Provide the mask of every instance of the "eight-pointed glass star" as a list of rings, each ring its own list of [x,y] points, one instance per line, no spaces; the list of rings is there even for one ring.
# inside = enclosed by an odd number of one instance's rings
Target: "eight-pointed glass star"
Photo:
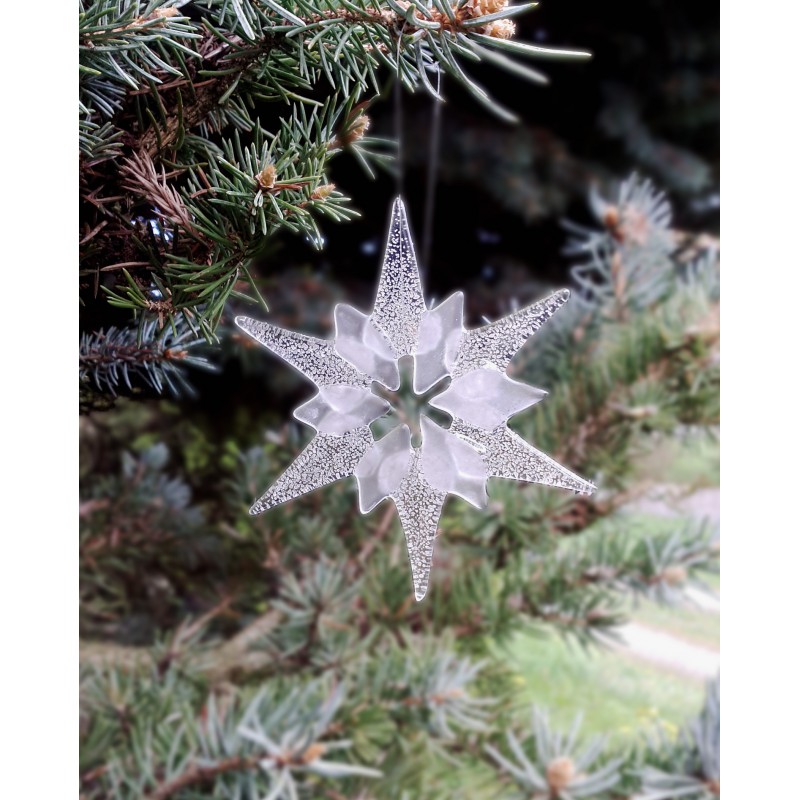
[[[237,326],[303,374],[319,387],[317,395],[294,411],[296,418],[316,429],[316,435],[302,453],[251,508],[250,514],[260,514],[275,506],[352,474],[357,480],[360,512],[367,513],[387,497],[394,500],[406,538],[416,599],[421,600],[427,592],[436,529],[447,494],[456,494],[479,508],[487,505],[486,482],[490,476],[562,487],[586,495],[596,488],[527,443],[507,427],[508,418],[544,398],[545,392],[508,378],[505,371],[514,354],[570,296],[565,289],[485,326],[467,331],[463,326],[463,294],[458,291],[435,308],[427,309],[404,204],[400,198],[394,201],[382,271],[373,310],[369,316],[344,303],[335,307],[335,334],[332,340],[313,338],[245,317],[236,317]],[[400,387],[399,358],[413,356],[413,389],[421,395],[449,375],[450,386],[431,400],[430,405],[451,415],[453,424],[446,430],[422,415],[422,447],[413,447],[408,425],[401,425],[376,442],[369,425],[390,410],[390,404],[370,390],[374,381],[393,391]]]

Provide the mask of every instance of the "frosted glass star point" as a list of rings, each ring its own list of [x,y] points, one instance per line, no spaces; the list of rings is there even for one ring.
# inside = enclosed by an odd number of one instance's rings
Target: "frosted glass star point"
[[[399,197],[393,205],[384,259],[374,306],[369,315],[343,303],[335,307],[335,336],[330,340],[318,339],[245,317],[236,317],[237,326],[310,379],[318,388],[318,394],[295,410],[295,417],[317,431],[308,446],[251,508],[251,514],[260,514],[279,504],[348,476],[356,477],[360,511],[366,514],[387,497],[393,499],[405,534],[416,600],[421,600],[427,591],[437,528],[445,498],[452,493],[483,509],[487,504],[486,484],[490,476],[562,487],[588,495],[595,487],[531,446],[507,427],[507,419],[543,399],[547,393],[507,377],[505,370],[516,352],[570,296],[565,289],[489,324],[468,331],[463,325],[464,294],[456,292],[432,310],[426,307],[412,239],[403,202]],[[449,430],[421,415],[422,445],[414,448],[408,426],[402,424],[376,442],[369,425],[390,410],[390,403],[373,392],[373,381],[395,391],[400,386],[399,359],[412,355],[414,393],[422,395],[448,376],[451,384],[429,402],[452,416]]]

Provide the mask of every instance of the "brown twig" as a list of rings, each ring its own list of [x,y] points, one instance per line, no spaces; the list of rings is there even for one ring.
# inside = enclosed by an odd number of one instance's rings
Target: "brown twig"
[[[281,613],[273,610],[262,615],[231,639],[198,655],[195,665],[199,673],[211,684],[227,682],[262,671],[273,662],[274,657],[266,652],[254,649],[254,645],[276,627],[283,617]],[[80,641],[79,656],[81,663],[103,667],[113,667],[128,671],[137,671],[152,665],[152,652],[149,648],[123,645],[105,642]]]
[[[146,796],[146,800],[163,800],[188,787],[211,781],[219,775],[229,772],[249,771],[258,767],[260,761],[270,757],[267,753],[246,757],[230,757],[209,766],[193,764],[176,777],[159,785],[155,790]],[[326,745],[322,742],[317,741],[300,750],[282,753],[273,758],[280,767],[296,766],[304,767],[318,759],[325,753]]]
[[[185,78],[180,78],[173,81],[160,84],[155,86],[156,91],[163,92],[183,86],[191,86],[193,90],[207,86],[213,85],[216,79],[212,78],[199,82],[195,83]],[[152,93],[152,87],[134,90],[128,92],[128,96],[134,96],[147,95]]]
[[[146,796],[146,800],[164,800],[184,789],[198,784],[210,782],[219,775],[229,772],[249,771],[257,767],[260,760],[264,759],[265,755],[246,757],[234,756],[223,760],[211,766],[202,766],[195,763],[178,776],[161,784],[152,792]]]
[[[394,504],[388,504],[380,521],[372,536],[370,536],[361,550],[357,557],[357,561],[363,565],[379,542],[384,537],[391,525],[394,515]]]
[[[150,155],[146,152],[139,152],[122,161],[120,169],[121,186],[126,190],[147,200],[156,207],[165,219],[191,233],[195,230],[186,206],[176,189],[168,184],[168,176],[163,167],[159,173]]]

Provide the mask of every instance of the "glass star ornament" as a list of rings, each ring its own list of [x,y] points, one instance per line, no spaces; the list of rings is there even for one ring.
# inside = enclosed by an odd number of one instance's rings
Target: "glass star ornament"
[[[516,351],[569,299],[565,289],[480,328],[464,328],[464,295],[458,291],[432,309],[426,305],[404,204],[400,198],[394,201],[382,270],[373,309],[368,315],[344,303],[334,308],[335,332],[332,339],[314,338],[246,317],[236,317],[238,327],[314,382],[319,392],[295,411],[294,416],[317,432],[307,447],[249,510],[255,515],[345,477],[356,477],[360,512],[366,514],[388,497],[394,502],[405,534],[416,600],[421,600],[427,592],[436,530],[446,497],[452,493],[481,509],[487,505],[487,480],[493,477],[544,484],[590,495],[595,487],[532,446],[506,426],[509,418],[545,398],[545,392],[510,378],[505,372]],[[399,361],[409,356],[413,364],[413,391],[419,396],[442,384],[428,404],[452,418],[446,429],[425,414],[420,415],[421,446],[414,446],[410,426],[402,423],[376,441],[370,424],[394,410],[382,394],[397,390],[401,382]]]

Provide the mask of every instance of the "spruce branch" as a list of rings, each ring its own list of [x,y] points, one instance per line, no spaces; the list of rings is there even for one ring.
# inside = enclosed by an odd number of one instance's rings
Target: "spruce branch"
[[[159,394],[167,388],[173,395],[192,394],[193,389],[186,375],[186,367],[214,370],[214,365],[203,355],[195,355],[191,352],[204,342],[179,320],[174,325],[159,329],[157,320],[151,320],[143,325],[120,329],[115,327],[95,333],[82,335],[79,354],[80,380],[89,392],[91,386],[100,393],[106,393],[115,397],[121,393],[133,394],[148,390]],[[142,300],[149,310],[159,314],[164,312],[165,301],[148,298],[142,294]]]
[[[158,786],[146,796],[145,800],[166,800],[185,789],[204,784],[212,783],[218,776],[232,772],[238,773],[256,770],[267,754],[259,754],[247,757],[237,756],[229,757],[211,765],[203,765],[194,763],[187,767],[185,771]]]
[[[189,652],[196,661],[193,667],[194,672],[211,686],[224,685],[233,682],[244,682],[253,676],[264,674],[274,660],[273,656],[257,646],[283,621],[283,615],[275,610],[271,610],[252,621],[238,633],[226,641],[201,648],[179,647],[168,660],[169,664],[186,664],[185,654]],[[108,668],[127,673],[141,673],[147,670],[153,662],[163,664],[163,655],[149,647],[128,645],[84,639],[80,643],[80,662],[87,668]]]

